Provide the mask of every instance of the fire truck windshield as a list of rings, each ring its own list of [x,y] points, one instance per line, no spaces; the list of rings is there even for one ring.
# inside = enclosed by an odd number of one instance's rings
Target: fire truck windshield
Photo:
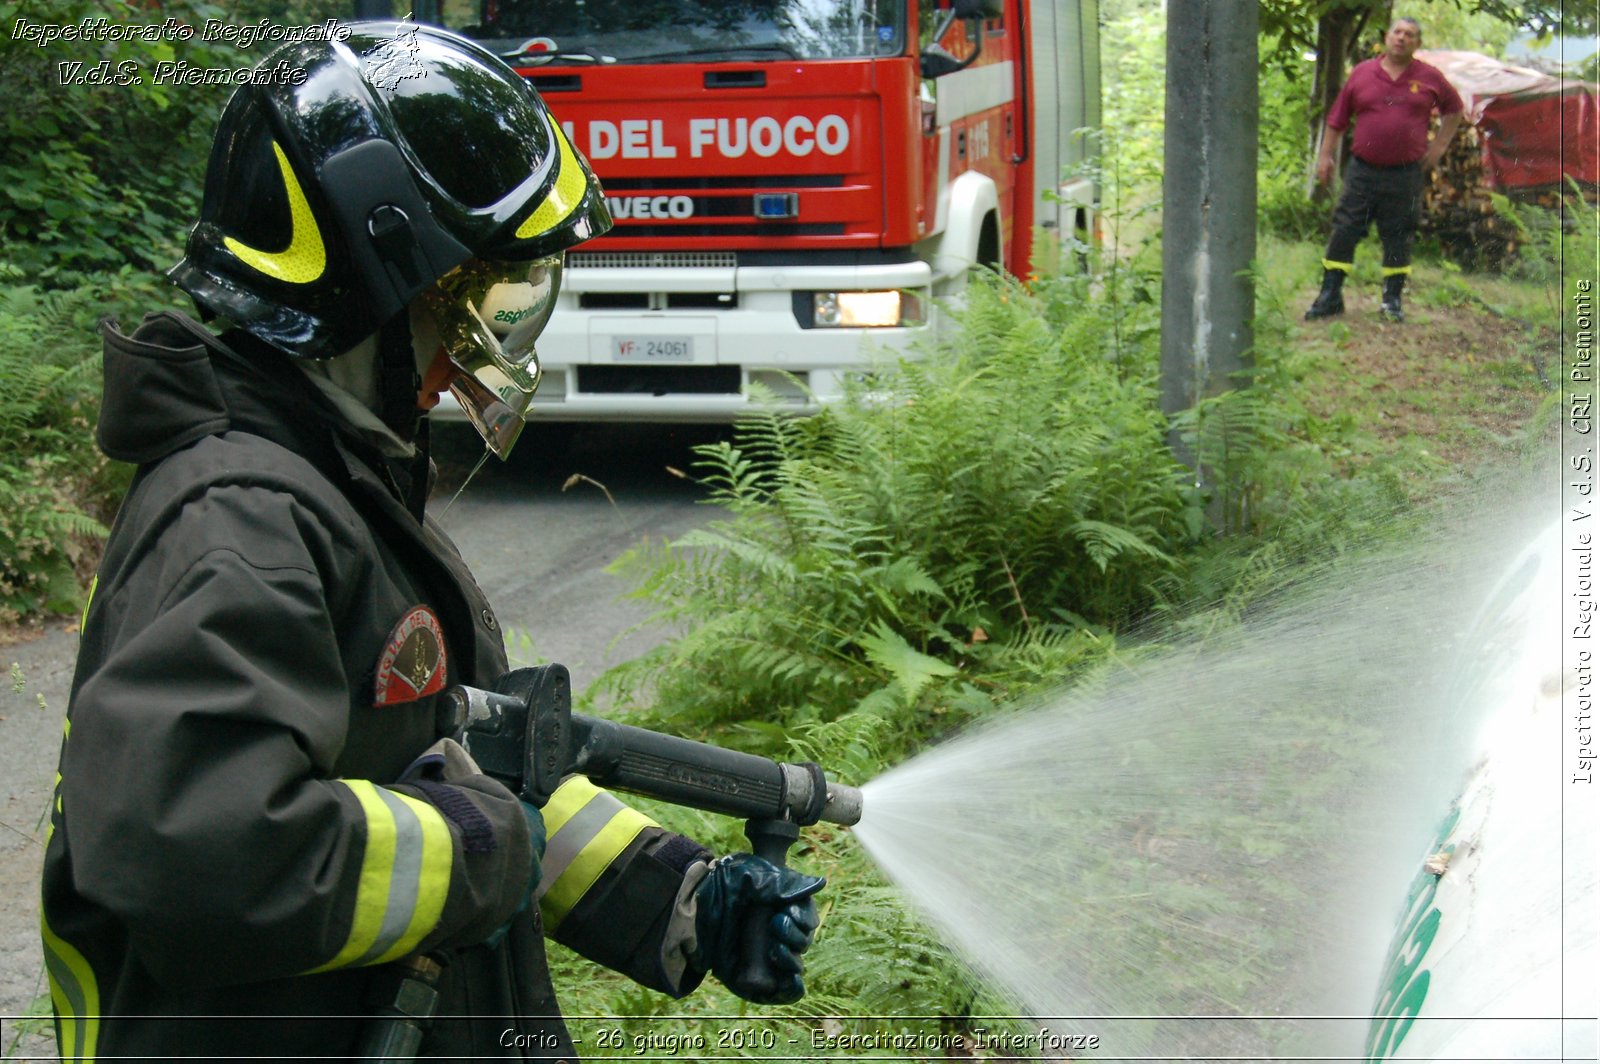
[[[905,0],[623,0],[482,0],[479,23],[458,28],[518,66],[534,63],[777,61],[789,59],[833,59],[897,55],[905,50]]]

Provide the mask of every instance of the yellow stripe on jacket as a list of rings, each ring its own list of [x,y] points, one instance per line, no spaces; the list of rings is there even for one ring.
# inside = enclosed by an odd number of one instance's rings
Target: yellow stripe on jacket
[[[312,971],[385,963],[410,953],[424,937],[438,925],[448,891],[453,857],[451,834],[443,815],[428,803],[362,780],[336,781],[353,793],[365,815],[367,830],[356,899],[348,939],[332,959]]]
[[[553,931],[644,829],[657,826],[653,820],[627,806],[583,777],[573,776],[562,783],[543,810],[548,842],[537,893],[546,930]]]

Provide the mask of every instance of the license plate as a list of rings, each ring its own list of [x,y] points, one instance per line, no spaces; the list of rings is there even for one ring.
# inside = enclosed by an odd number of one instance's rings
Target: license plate
[[[611,354],[614,361],[639,362],[693,362],[695,357],[694,337],[683,335],[671,336],[632,336],[611,338]]]

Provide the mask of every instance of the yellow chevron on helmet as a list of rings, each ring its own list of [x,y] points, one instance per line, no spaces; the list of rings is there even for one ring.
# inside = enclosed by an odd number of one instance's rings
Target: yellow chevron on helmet
[[[529,239],[550,232],[571,216],[582,204],[585,197],[596,182],[586,171],[559,124],[552,122],[551,127],[559,149],[556,180],[549,193],[530,216],[518,228],[515,235],[520,239]]]
[[[309,284],[321,277],[327,265],[326,250],[315,218],[306,197],[281,146],[274,141],[272,146],[281,172],[291,214],[289,244],[280,252],[268,252],[250,246],[230,236],[223,239],[224,246],[242,261],[262,273],[290,284]]]

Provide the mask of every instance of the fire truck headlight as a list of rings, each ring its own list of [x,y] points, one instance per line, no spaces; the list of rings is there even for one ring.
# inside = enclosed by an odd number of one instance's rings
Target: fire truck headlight
[[[814,294],[813,319],[816,327],[892,327],[920,322],[920,303],[915,297],[896,290],[857,292],[818,292]]]

